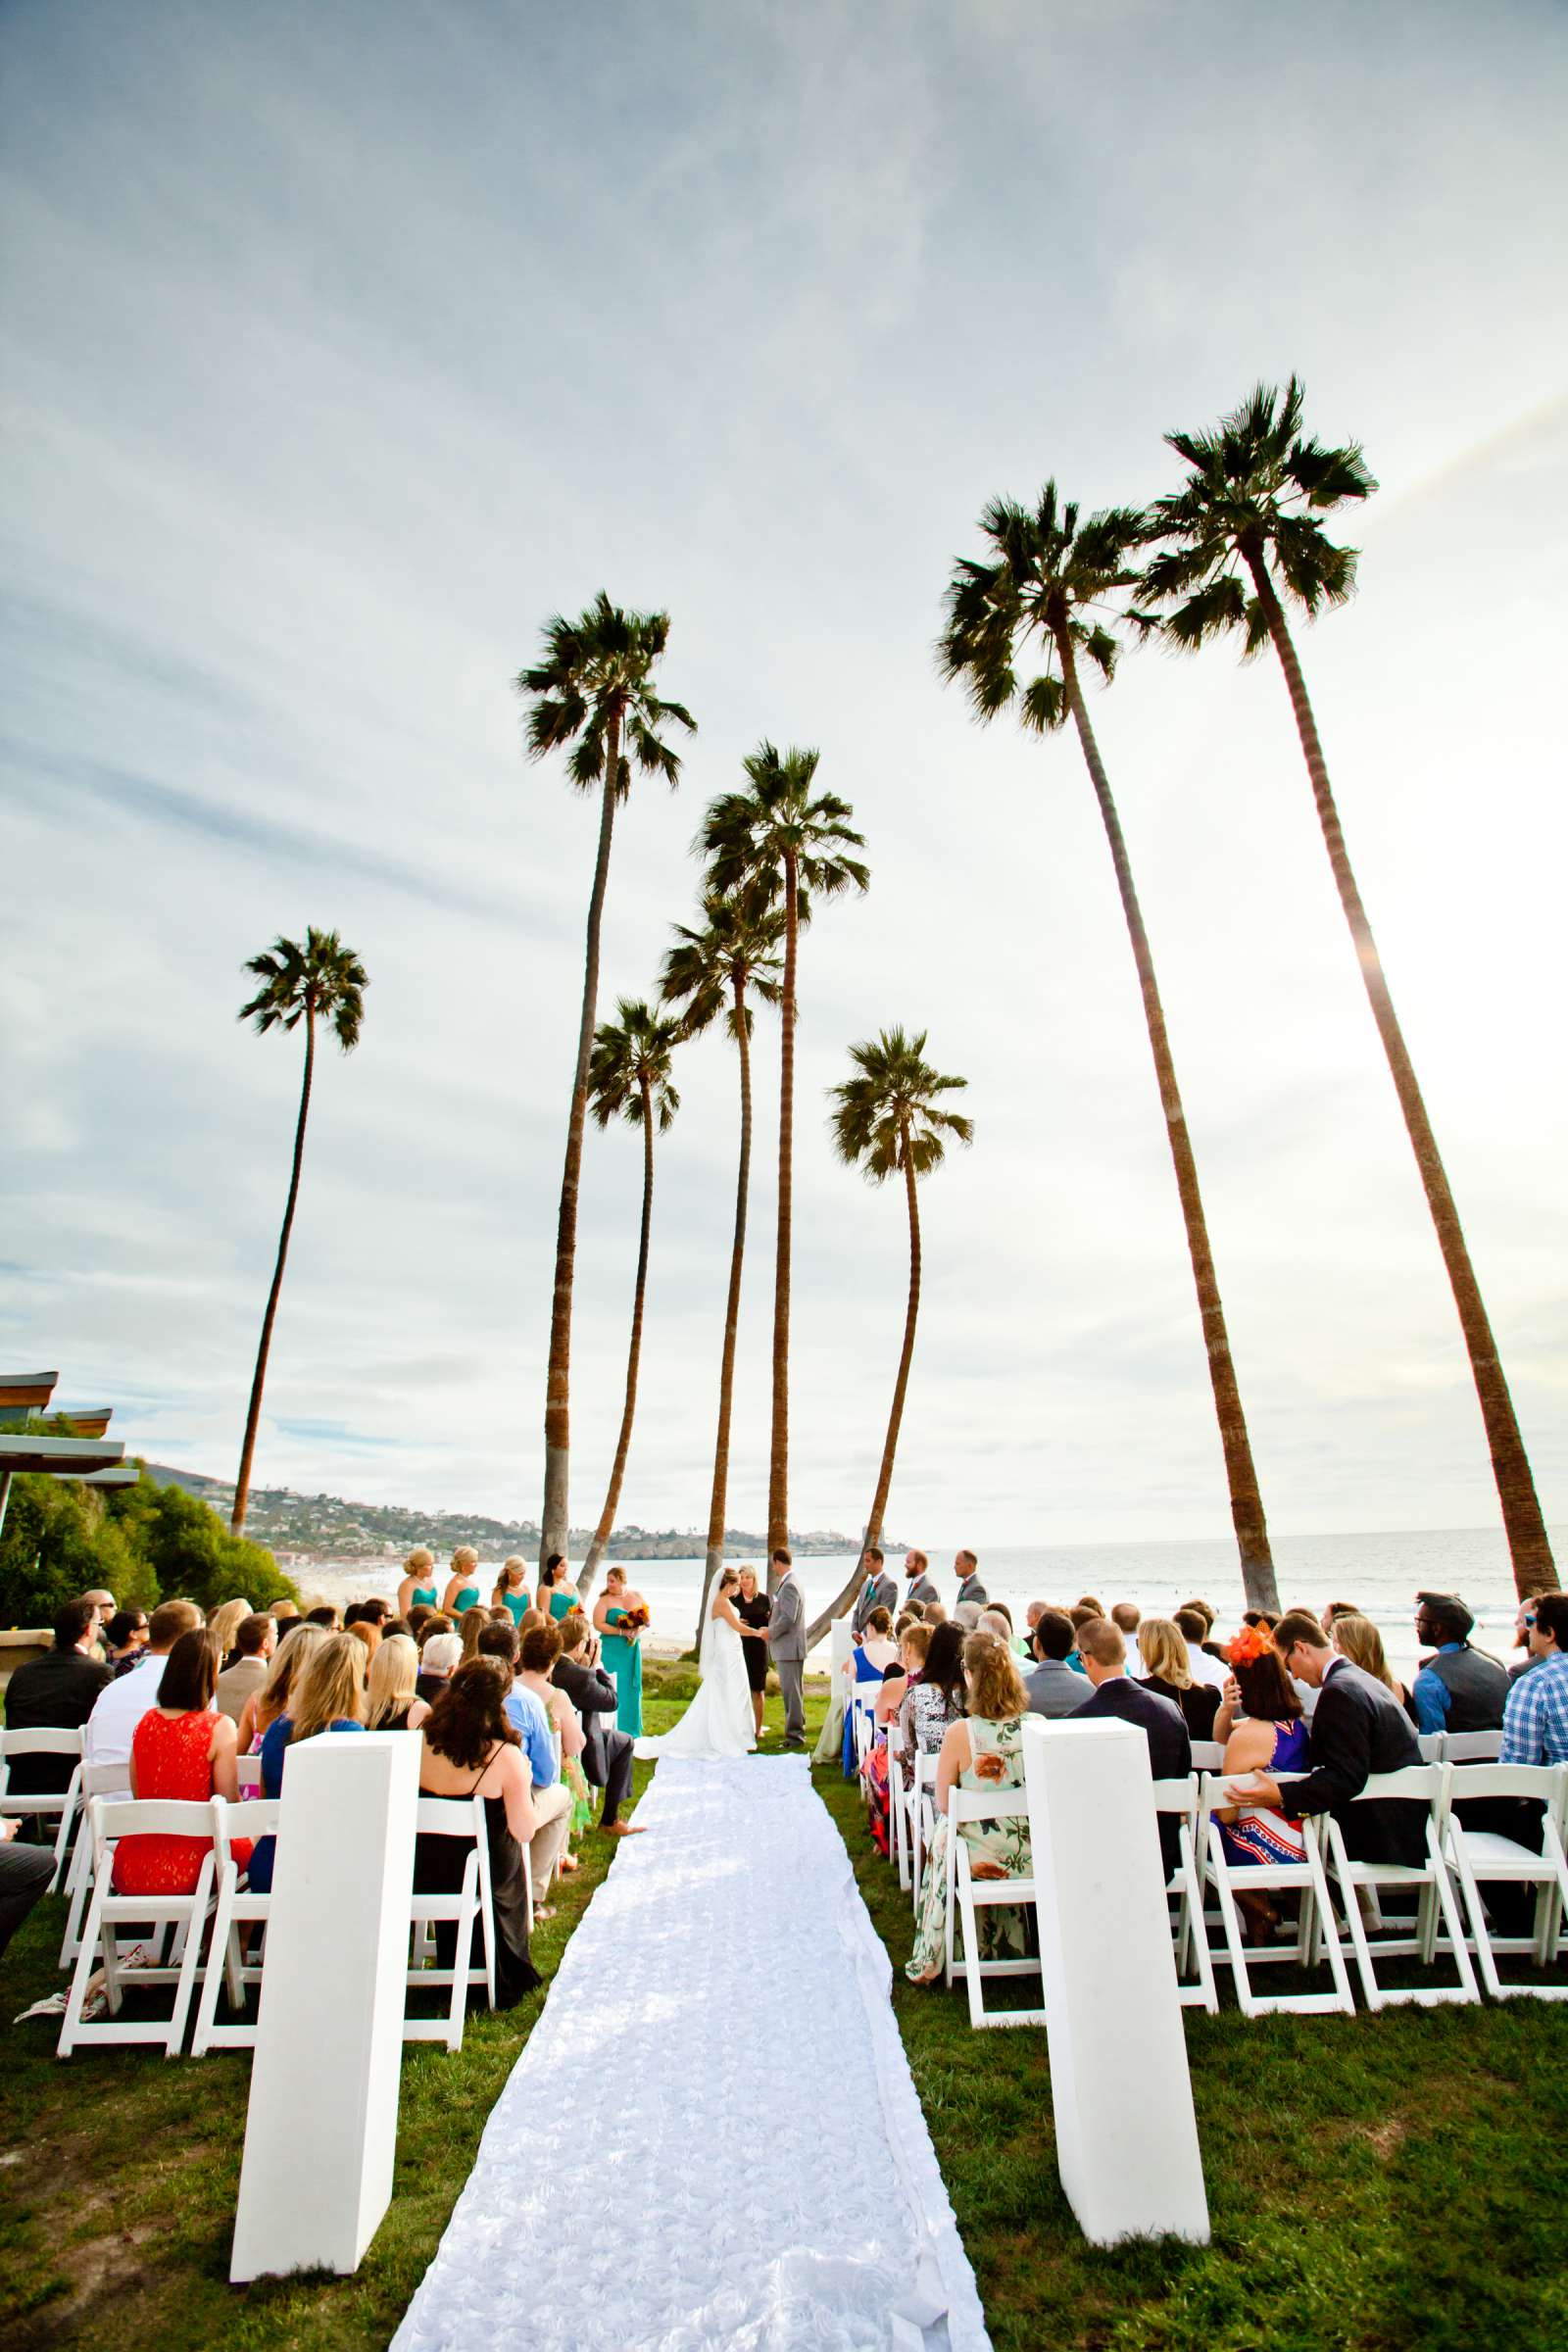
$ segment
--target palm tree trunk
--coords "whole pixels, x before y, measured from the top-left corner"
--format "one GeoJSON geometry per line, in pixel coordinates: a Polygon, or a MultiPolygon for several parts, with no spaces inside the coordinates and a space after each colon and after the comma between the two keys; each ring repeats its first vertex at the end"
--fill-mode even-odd
{"type": "Polygon", "coordinates": [[[712,1584],[723,1562],[732,1396],[747,1223],[752,1127],[751,1072],[743,979],[733,982],[735,1030],[740,1061],[741,1119],[739,1163],[732,1252],[721,1360],[718,1413],[702,1600],[694,1642],[699,1650],[712,1584]]]}
{"type": "Polygon", "coordinates": [[[306,1004],[306,1053],[290,1181],[274,1269],[264,1317],[247,1416],[229,1528],[232,1536],[242,1537],[246,1520],[254,1452],[270,1346],[300,1185],[304,1146],[314,1074],[315,1009],[306,1004]]]}
{"type": "Polygon", "coordinates": [[[635,1411],[650,1244],[654,1173],[654,1110],[650,1084],[646,1078],[641,1081],[644,1138],[644,1181],[639,1251],[621,1425],[605,1502],[577,1582],[579,1593],[587,1595],[612,1532],[628,1455],[635,1411]]]}
{"type": "Polygon", "coordinates": [[[601,828],[587,925],[581,1019],[559,1212],[545,1415],[545,1479],[540,1558],[541,1571],[553,1553],[567,1554],[569,1546],[569,1354],[578,1198],[587,1102],[588,1073],[595,1025],[603,909],[607,887],[620,749],[619,713],[612,710],[607,727],[601,828]]]}
{"type": "Polygon", "coordinates": [[[1459,1317],[1483,1417],[1519,1597],[1558,1589],[1559,1581],[1525,1447],[1458,1214],[1397,1018],[1372,931],[1351,868],[1307,691],[1282,605],[1261,556],[1248,553],[1249,565],[1285,677],[1331,865],[1428,1201],[1459,1317]]]}
{"type": "Polygon", "coordinates": [[[768,1552],[767,1589],[771,1595],[778,1582],[771,1554],[788,1544],[788,1381],[791,1283],[793,1105],[798,937],[798,867],[793,854],[785,854],[785,957],[782,1001],[778,1191],[772,1370],[772,1401],[767,1526],[768,1552]]]}
{"type": "Polygon", "coordinates": [[[913,1351],[921,1285],[921,1243],[915,1175],[908,1152],[907,1126],[903,1131],[905,1169],[909,1226],[909,1281],[904,1340],[878,1479],[862,1543],[862,1552],[852,1577],[826,1610],[808,1628],[807,1640],[808,1652],[822,1639],[831,1624],[851,1603],[864,1579],[864,1551],[880,1540],[890,1489],[913,1351]]]}
{"type": "Polygon", "coordinates": [[[1281,1606],[1263,1507],[1210,1247],[1195,1158],[1175,1071],[1150,947],[1116,808],[1081,690],[1070,639],[1064,629],[1055,635],[1068,700],[1105,830],[1138,974],[1184,1221],[1206,1348],[1247,1605],[1278,1612],[1281,1606]]]}

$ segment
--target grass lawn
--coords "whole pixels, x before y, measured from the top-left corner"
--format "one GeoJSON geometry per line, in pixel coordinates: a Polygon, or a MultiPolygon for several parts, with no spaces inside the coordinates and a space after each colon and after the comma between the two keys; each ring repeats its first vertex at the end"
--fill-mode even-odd
{"type": "MultiPolygon", "coordinates": [[[[814,1781],[844,1832],[869,1909],[895,1962],[895,2009],[999,2352],[1060,2346],[1299,2352],[1499,2347],[1536,2352],[1568,2344],[1568,2291],[1559,2247],[1568,2142],[1568,2004],[1245,2025],[1234,2014],[1186,2024],[1216,2238],[1203,2252],[1164,2243],[1095,2253],[1081,2241],[1055,2179],[1044,2035],[970,2033],[963,1999],[904,1984],[911,1916],[891,1870],[873,1854],[852,1790],[830,1770],[814,1781]]],[[[118,2352],[183,2347],[383,2347],[396,2328],[468,2173],[487,2115],[543,2005],[543,1990],[509,2016],[471,2018],[460,2056],[426,2045],[405,2052],[395,2198],[359,2275],[228,2287],[226,2274],[251,2060],[241,2052],[170,2063],[154,2050],[94,2051],[56,2062],[57,2022],[7,2030],[0,2085],[0,2345],[17,2352],[69,2343],[118,2352]]],[[[40,1904],[0,1964],[0,2019],[59,1986],[60,1901],[40,1904]]],[[[614,1847],[591,1834],[555,1920],[539,1929],[533,1952],[548,1981],[614,1847]]],[[[648,1729],[667,1729],[696,1683],[693,1669],[650,1665],[648,1729]]],[[[819,1686],[808,1709],[813,1738],[824,1700],[819,1686]]]]}

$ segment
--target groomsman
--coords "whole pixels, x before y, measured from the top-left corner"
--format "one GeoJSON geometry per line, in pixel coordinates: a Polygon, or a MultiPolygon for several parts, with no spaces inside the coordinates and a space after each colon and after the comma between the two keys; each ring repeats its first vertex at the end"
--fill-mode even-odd
{"type": "Polygon", "coordinates": [[[980,1607],[988,1605],[988,1592],[979,1579],[977,1555],[970,1549],[960,1549],[956,1556],[955,1567],[959,1581],[955,1604],[972,1603],[980,1607]]]}
{"type": "Polygon", "coordinates": [[[922,1606],[926,1603],[940,1600],[940,1592],[928,1573],[929,1566],[927,1555],[919,1549],[911,1549],[906,1554],[905,1569],[908,1580],[905,1597],[906,1605],[922,1606]]]}
{"type": "Polygon", "coordinates": [[[879,1606],[887,1608],[891,1616],[897,1611],[898,1593],[896,1580],[885,1570],[885,1554],[879,1545],[867,1545],[862,1555],[864,1581],[852,1617],[852,1633],[857,1642],[862,1640],[871,1611],[879,1606]]]}

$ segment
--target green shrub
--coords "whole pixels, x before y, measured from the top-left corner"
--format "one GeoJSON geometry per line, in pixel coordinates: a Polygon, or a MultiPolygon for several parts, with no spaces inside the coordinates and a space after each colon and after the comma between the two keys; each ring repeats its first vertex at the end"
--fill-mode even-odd
{"type": "Polygon", "coordinates": [[[121,1605],[151,1609],[161,1597],[187,1596],[207,1610],[241,1595],[257,1606],[299,1596],[295,1586],[263,1546],[232,1537],[210,1506],[178,1488],[158,1486],[143,1473],[135,1487],[104,1491],[28,1474],[14,1480],[0,1551],[0,1626],[49,1625],[60,1606],[94,1586],[110,1590],[121,1605]]]}

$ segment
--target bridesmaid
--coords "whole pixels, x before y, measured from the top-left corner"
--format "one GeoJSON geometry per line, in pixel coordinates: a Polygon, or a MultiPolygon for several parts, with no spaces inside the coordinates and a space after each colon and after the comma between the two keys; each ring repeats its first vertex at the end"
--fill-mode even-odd
{"type": "Polygon", "coordinates": [[[441,1604],[443,1611],[459,1619],[468,1609],[480,1604],[481,1594],[478,1579],[478,1554],[471,1546],[464,1545],[454,1550],[452,1557],[452,1570],[441,1604]]]}
{"type": "Polygon", "coordinates": [[[613,1566],[607,1570],[605,1588],[594,1609],[593,1622],[602,1639],[602,1664],[615,1682],[618,1697],[617,1728],[637,1738],[643,1731],[641,1633],[651,1621],[642,1594],[626,1586],[624,1568],[613,1566]]]}
{"type": "Polygon", "coordinates": [[[524,1583],[525,1562],[514,1554],[504,1562],[492,1594],[492,1607],[506,1606],[514,1625],[517,1625],[530,1606],[529,1595],[524,1583]]]}
{"type": "Polygon", "coordinates": [[[552,1554],[540,1584],[539,1607],[551,1622],[556,1622],[580,1609],[581,1605],[571,1580],[569,1562],[559,1554],[552,1554]]]}
{"type": "Polygon", "coordinates": [[[438,1602],[438,1590],[433,1553],[421,1545],[410,1552],[405,1561],[405,1573],[398,1590],[398,1614],[406,1620],[414,1607],[421,1605],[434,1611],[438,1602]]]}

